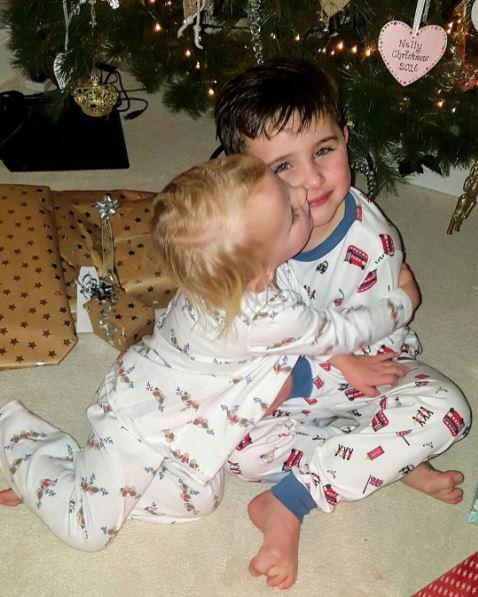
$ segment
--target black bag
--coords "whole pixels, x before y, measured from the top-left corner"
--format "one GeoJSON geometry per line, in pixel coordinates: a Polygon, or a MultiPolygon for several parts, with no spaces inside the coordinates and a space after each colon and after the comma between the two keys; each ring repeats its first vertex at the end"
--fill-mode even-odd
{"type": "Polygon", "coordinates": [[[48,110],[48,105],[52,100],[49,94],[43,93],[26,96],[17,91],[0,92],[0,158],[10,171],[44,171],[112,169],[129,168],[129,162],[119,113],[115,109],[106,117],[91,117],[84,114],[76,103],[70,97],[65,103],[58,119],[53,119],[48,110]]]}

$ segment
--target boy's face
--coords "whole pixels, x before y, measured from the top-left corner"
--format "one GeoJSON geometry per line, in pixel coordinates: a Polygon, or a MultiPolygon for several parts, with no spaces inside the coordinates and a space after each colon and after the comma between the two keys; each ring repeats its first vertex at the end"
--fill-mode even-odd
{"type": "Polygon", "coordinates": [[[248,199],[245,210],[246,225],[251,236],[261,241],[267,249],[267,267],[270,277],[267,282],[271,281],[277,267],[300,252],[306,244],[313,229],[313,222],[306,196],[306,190],[301,187],[293,187],[281,181],[271,170],[267,170],[248,199]]]}
{"type": "Polygon", "coordinates": [[[350,188],[351,178],[347,150],[348,132],[347,128],[342,129],[329,115],[311,122],[310,128],[297,134],[293,116],[285,129],[269,138],[262,136],[255,139],[245,138],[245,152],[260,158],[282,179],[292,186],[303,186],[307,191],[307,198],[314,223],[314,229],[305,250],[312,249],[329,235],[342,219],[344,211],[343,202],[350,188]]]}

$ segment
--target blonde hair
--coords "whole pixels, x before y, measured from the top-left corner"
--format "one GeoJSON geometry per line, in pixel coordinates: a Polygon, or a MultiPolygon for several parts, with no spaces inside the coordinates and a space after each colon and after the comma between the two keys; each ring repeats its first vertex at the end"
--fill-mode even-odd
{"type": "Polygon", "coordinates": [[[241,300],[248,289],[248,285],[265,273],[265,249],[258,239],[254,239],[246,227],[245,208],[248,198],[265,173],[266,167],[262,161],[252,156],[234,155],[217,158],[194,167],[173,179],[155,199],[152,223],[153,240],[162,269],[197,308],[211,312],[217,309],[224,311],[227,326],[240,312],[241,300]]]}

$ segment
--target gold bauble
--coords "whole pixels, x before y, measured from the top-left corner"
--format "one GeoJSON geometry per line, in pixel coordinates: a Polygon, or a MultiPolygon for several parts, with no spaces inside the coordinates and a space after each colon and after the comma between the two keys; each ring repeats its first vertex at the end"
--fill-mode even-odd
{"type": "Polygon", "coordinates": [[[111,84],[101,84],[99,74],[93,73],[90,77],[89,84],[75,88],[72,95],[74,100],[80,107],[84,113],[90,116],[97,117],[108,115],[112,111],[118,100],[119,94],[116,88],[111,84]]]}

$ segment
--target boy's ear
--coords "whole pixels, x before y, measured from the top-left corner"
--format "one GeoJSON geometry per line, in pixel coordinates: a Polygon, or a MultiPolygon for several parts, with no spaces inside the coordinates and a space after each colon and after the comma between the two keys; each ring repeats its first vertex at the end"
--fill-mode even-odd
{"type": "Polygon", "coordinates": [[[346,142],[348,145],[349,137],[349,130],[347,126],[345,125],[343,128],[343,134],[346,142]]]}

